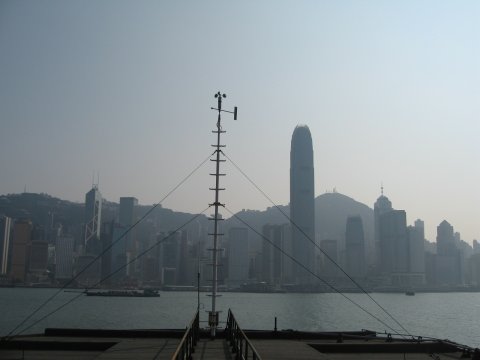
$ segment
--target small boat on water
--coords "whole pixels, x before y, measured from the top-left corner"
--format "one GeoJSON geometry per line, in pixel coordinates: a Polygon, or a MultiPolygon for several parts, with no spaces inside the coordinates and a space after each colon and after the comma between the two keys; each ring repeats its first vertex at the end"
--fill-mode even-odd
{"type": "Polygon", "coordinates": [[[116,297],[160,297],[158,290],[148,289],[142,290],[116,290],[94,291],[85,291],[86,296],[93,296],[116,297]]]}
{"type": "Polygon", "coordinates": [[[415,292],[413,291],[407,291],[406,290],[405,295],[410,296],[414,296],[415,294],[415,292]]]}

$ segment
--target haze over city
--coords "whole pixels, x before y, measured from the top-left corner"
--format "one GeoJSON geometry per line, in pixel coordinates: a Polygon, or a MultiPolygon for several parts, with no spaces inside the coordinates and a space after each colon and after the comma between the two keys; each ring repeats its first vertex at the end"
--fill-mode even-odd
{"type": "MultiPolygon", "coordinates": [[[[278,204],[289,203],[289,160],[291,135],[297,123],[308,124],[313,138],[316,196],[334,189],[372,207],[383,186],[395,209],[406,209],[409,224],[419,217],[425,221],[426,238],[434,242],[437,225],[446,218],[469,244],[480,237],[478,224],[480,171],[478,166],[480,91],[480,4],[474,1],[332,2],[252,2],[239,4],[210,1],[185,3],[108,1],[99,2],[25,1],[4,1],[0,3],[0,134],[1,170],[0,193],[41,192],[81,203],[92,184],[92,173],[100,173],[99,187],[105,199],[118,202],[120,196],[135,196],[143,204],[156,203],[212,152],[216,114],[209,108],[216,105],[213,95],[219,90],[226,93],[225,109],[239,108],[239,121],[224,117],[226,154],[278,204]]],[[[162,205],[179,211],[200,212],[212,201],[212,164],[208,164],[162,205]]],[[[271,205],[227,161],[222,200],[232,209],[264,209],[271,205]]]]}

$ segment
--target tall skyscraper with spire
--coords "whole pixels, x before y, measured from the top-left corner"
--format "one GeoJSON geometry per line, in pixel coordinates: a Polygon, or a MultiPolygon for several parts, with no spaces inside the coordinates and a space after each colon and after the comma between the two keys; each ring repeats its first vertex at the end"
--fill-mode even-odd
{"type": "Polygon", "coordinates": [[[380,233],[380,216],[384,214],[393,210],[391,202],[384,194],[383,184],[381,187],[381,195],[376,201],[374,205],[374,220],[375,240],[375,244],[376,262],[378,270],[381,270],[382,264],[382,255],[380,233]]]}
{"type": "MultiPolygon", "coordinates": [[[[314,195],[314,179],[313,150],[311,134],[307,125],[298,125],[293,132],[291,143],[290,164],[290,216],[292,223],[292,257],[315,274],[315,218],[314,195]]],[[[293,264],[292,270],[294,279],[301,284],[307,284],[312,282],[313,278],[311,274],[297,264],[293,264]]]]}
{"type": "Polygon", "coordinates": [[[88,243],[97,241],[100,239],[101,213],[102,197],[98,189],[98,185],[94,184],[89,192],[85,196],[85,225],[84,240],[84,244],[85,250],[92,245],[88,243]]]}

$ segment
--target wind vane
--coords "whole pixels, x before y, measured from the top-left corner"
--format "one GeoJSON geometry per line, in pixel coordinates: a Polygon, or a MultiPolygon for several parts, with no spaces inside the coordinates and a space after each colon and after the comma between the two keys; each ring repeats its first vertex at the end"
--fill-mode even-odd
{"type": "Polygon", "coordinates": [[[220,116],[221,112],[225,112],[229,113],[234,114],[234,120],[237,120],[237,108],[235,105],[234,110],[234,111],[223,110],[222,107],[222,98],[226,98],[226,94],[221,94],[221,92],[220,91],[215,94],[215,98],[219,99],[218,100],[218,108],[211,107],[212,110],[218,110],[219,113],[218,116],[217,128],[220,124],[220,116]]]}

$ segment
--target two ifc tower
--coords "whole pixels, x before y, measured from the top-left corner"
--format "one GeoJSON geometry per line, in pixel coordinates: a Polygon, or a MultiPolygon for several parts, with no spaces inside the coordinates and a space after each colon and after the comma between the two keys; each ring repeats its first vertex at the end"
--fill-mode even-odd
{"type": "MultiPolygon", "coordinates": [[[[311,134],[307,125],[298,125],[293,132],[291,143],[290,164],[290,214],[292,229],[292,257],[306,268],[293,263],[292,274],[298,284],[311,284],[315,266],[315,222],[313,150],[311,134]]],[[[209,189],[215,191],[215,200],[212,204],[215,210],[213,218],[214,224],[213,241],[212,256],[212,306],[209,312],[210,337],[215,338],[219,320],[219,313],[216,309],[216,301],[218,285],[217,271],[218,265],[218,237],[222,235],[218,233],[218,223],[220,219],[218,210],[219,206],[225,206],[219,202],[219,192],[224,189],[220,187],[220,176],[226,175],[220,173],[220,163],[226,161],[220,157],[224,154],[221,149],[226,146],[221,144],[221,134],[226,132],[221,128],[221,112],[232,113],[237,121],[237,107],[232,111],[222,110],[222,100],[227,96],[219,91],[214,95],[218,102],[218,107],[210,109],[218,111],[218,117],[216,128],[213,133],[217,134],[217,143],[212,145],[215,149],[213,161],[216,165],[216,172],[210,175],[215,176],[215,187],[209,189]]]]}
{"type": "Polygon", "coordinates": [[[315,231],[314,180],[313,151],[311,134],[307,125],[298,125],[293,132],[291,143],[290,164],[290,213],[292,237],[292,257],[308,269],[310,273],[295,263],[293,265],[292,271],[293,278],[299,284],[311,284],[315,270],[315,231]]]}

